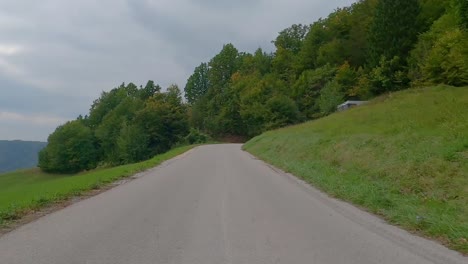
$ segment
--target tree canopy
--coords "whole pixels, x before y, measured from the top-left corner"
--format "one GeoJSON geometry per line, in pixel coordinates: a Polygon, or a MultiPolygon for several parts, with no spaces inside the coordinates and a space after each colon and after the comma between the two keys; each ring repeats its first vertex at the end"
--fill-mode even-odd
{"type": "MultiPolygon", "coordinates": [[[[210,87],[206,92],[198,93],[197,100],[191,107],[190,123],[195,127],[215,136],[232,135],[251,137],[270,129],[320,117],[334,112],[339,104],[347,100],[366,100],[384,93],[407,88],[415,85],[444,83],[459,86],[468,85],[468,63],[466,21],[466,0],[360,0],[348,7],[338,8],[328,16],[308,25],[297,24],[280,31],[276,39],[272,41],[276,50],[270,54],[259,50],[252,54],[240,52],[231,44],[225,45],[221,52],[212,59],[204,69],[208,71],[210,87]]],[[[200,69],[196,68],[187,83],[186,94],[192,94],[193,78],[198,79],[200,69]]]]}
{"type": "Polygon", "coordinates": [[[226,44],[210,61],[199,63],[187,81],[183,94],[175,84],[164,91],[152,81],[139,87],[131,83],[122,85],[102,94],[92,105],[88,115],[60,126],[49,138],[49,145],[41,152],[39,165],[46,171],[72,172],[94,168],[102,164],[120,164],[142,160],[167,150],[181,142],[197,142],[207,138],[205,133],[218,138],[232,136],[248,138],[269,130],[321,117],[333,113],[338,105],[346,100],[366,100],[384,93],[429,84],[468,85],[468,66],[467,0],[360,0],[350,6],[337,9],[326,17],[307,25],[296,24],[280,31],[276,39],[272,41],[275,47],[274,52],[266,52],[260,48],[252,53],[239,51],[233,44],[226,44]]]}
{"type": "Polygon", "coordinates": [[[48,172],[72,173],[95,168],[99,165],[116,165],[140,161],[166,151],[176,144],[182,141],[189,131],[187,108],[182,101],[181,90],[175,85],[171,86],[164,92],[150,80],[145,87],[138,87],[131,82],[127,85],[123,84],[109,92],[103,92],[100,98],[94,101],[88,116],[82,117],[58,127],[49,137],[47,147],[40,152],[39,159],[39,167],[48,172]]]}

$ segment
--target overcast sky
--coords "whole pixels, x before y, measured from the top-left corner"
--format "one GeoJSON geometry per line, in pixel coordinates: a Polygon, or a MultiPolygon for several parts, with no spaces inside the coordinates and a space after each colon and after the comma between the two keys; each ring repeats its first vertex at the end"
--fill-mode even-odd
{"type": "Polygon", "coordinates": [[[14,139],[46,141],[48,135],[59,125],[78,116],[87,114],[91,103],[103,91],[107,91],[124,82],[133,82],[138,85],[143,84],[150,79],[164,87],[176,82],[183,90],[186,80],[196,66],[217,54],[225,43],[232,43],[241,51],[252,52],[259,47],[273,52],[272,41],[282,29],[298,23],[309,24],[321,17],[325,17],[337,7],[350,5],[354,0],[137,0],[40,0],[0,0],[0,139],[14,139]]]}

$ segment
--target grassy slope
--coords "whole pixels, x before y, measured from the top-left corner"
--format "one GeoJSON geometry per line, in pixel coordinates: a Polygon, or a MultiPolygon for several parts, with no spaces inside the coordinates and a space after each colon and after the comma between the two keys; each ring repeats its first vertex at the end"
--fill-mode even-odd
{"type": "Polygon", "coordinates": [[[29,210],[37,209],[53,202],[63,200],[73,196],[79,195],[92,189],[96,189],[117,180],[158,165],[164,161],[170,159],[187,151],[194,146],[186,146],[174,149],[164,154],[157,156],[150,160],[139,163],[104,169],[100,169],[75,175],[56,175],[44,173],[36,169],[30,170],[19,171],[0,175],[0,225],[8,221],[16,219],[20,217],[29,210]]]}
{"type": "Polygon", "coordinates": [[[322,119],[296,126],[268,132],[251,140],[245,145],[245,149],[264,160],[292,173],[334,196],[350,201],[384,217],[391,222],[440,240],[460,252],[468,253],[468,88],[434,87],[425,89],[409,90],[378,98],[369,104],[349,111],[332,115],[322,119]]]}

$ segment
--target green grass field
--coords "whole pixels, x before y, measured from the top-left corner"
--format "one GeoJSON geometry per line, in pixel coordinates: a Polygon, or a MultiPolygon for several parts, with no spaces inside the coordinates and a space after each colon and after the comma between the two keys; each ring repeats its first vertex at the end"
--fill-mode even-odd
{"type": "Polygon", "coordinates": [[[299,177],[333,196],[349,201],[384,217],[390,222],[439,240],[454,249],[468,254],[468,87],[458,88],[441,86],[422,89],[413,89],[380,97],[366,105],[304,124],[268,132],[249,141],[243,148],[262,159],[299,177]]]}
{"type": "Polygon", "coordinates": [[[150,160],[139,163],[104,169],[98,169],[93,171],[72,175],[57,175],[44,173],[37,169],[19,171],[5,174],[0,174],[0,225],[4,224],[17,219],[29,211],[37,209],[58,201],[64,200],[73,196],[77,196],[87,191],[98,188],[115,181],[127,177],[156,166],[165,161],[183,153],[195,146],[184,146],[172,150],[164,154],[157,156],[150,160]]]}

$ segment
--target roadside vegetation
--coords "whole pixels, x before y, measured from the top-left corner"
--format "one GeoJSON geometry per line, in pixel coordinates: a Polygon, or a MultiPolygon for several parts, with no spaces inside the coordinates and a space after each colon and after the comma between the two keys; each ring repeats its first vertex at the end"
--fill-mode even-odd
{"type": "Polygon", "coordinates": [[[323,117],[336,111],[336,106],[347,100],[367,100],[383,94],[413,87],[442,84],[462,87],[468,85],[468,39],[466,11],[468,7],[467,0],[360,0],[348,7],[338,8],[326,18],[322,18],[309,25],[294,25],[281,31],[273,42],[276,51],[269,53],[259,49],[252,54],[239,51],[233,44],[226,44],[209,62],[201,63],[187,80],[184,91],[186,101],[182,100],[182,93],[176,84],[164,89],[152,81],[139,87],[132,83],[122,85],[102,94],[92,105],[88,114],[60,126],[48,139],[48,146],[39,154],[39,166],[43,171],[55,173],[72,173],[104,166],[114,166],[141,161],[168,150],[177,145],[196,139],[202,141],[209,136],[216,138],[249,139],[266,131],[323,117]]]}
{"type": "Polygon", "coordinates": [[[457,88],[444,86],[416,89],[394,93],[379,97],[367,105],[303,124],[268,132],[253,139],[245,144],[245,149],[263,160],[299,177],[333,196],[352,202],[384,217],[391,222],[441,241],[454,249],[468,254],[468,87],[457,88]]]}
{"type": "Polygon", "coordinates": [[[468,21],[468,0],[360,0],[348,7],[339,8],[326,17],[307,25],[294,25],[281,31],[273,42],[275,50],[269,53],[259,49],[252,53],[239,51],[233,44],[227,44],[209,61],[200,64],[188,79],[184,90],[185,102],[179,88],[174,84],[164,90],[152,81],[139,87],[132,83],[122,85],[102,94],[92,105],[88,114],[60,126],[48,137],[48,146],[39,154],[39,171],[18,172],[0,176],[0,205],[1,219],[13,219],[26,209],[88,189],[101,182],[109,182],[135,171],[124,167],[92,171],[97,168],[116,166],[142,161],[180,145],[206,142],[210,137],[238,139],[252,138],[267,131],[312,120],[317,121],[265,134],[250,141],[246,146],[249,151],[280,167],[292,172],[332,194],[368,208],[393,222],[442,240],[455,249],[468,253],[467,172],[467,151],[468,21]],[[372,103],[346,113],[334,114],[338,105],[347,100],[371,100],[377,97],[372,103]],[[55,176],[46,173],[79,173],[72,176],[55,176]],[[92,170],[84,175],[77,172],[92,170]],[[50,185],[42,185],[42,179],[50,185]]]}
{"type": "Polygon", "coordinates": [[[185,86],[185,95],[191,110],[190,121],[191,125],[212,135],[236,135],[250,138],[269,130],[323,117],[336,111],[336,107],[347,100],[368,100],[382,94],[410,88],[444,84],[461,87],[468,85],[468,44],[467,20],[468,0],[360,0],[348,7],[338,8],[328,16],[308,25],[294,25],[281,31],[273,43],[276,49],[272,54],[259,49],[252,54],[239,51],[233,44],[228,44],[208,62],[199,64],[185,86]]]}
{"type": "Polygon", "coordinates": [[[165,152],[176,146],[181,145],[203,143],[209,140],[208,136],[195,129],[190,129],[188,121],[188,107],[182,101],[181,92],[176,85],[172,85],[163,92],[159,86],[149,80],[145,87],[138,87],[132,83],[122,85],[102,94],[92,105],[89,114],[84,117],[80,116],[76,119],[58,127],[48,138],[48,145],[39,154],[39,166],[43,171],[53,173],[75,173],[100,167],[107,167],[139,162],[165,152]]]}
{"type": "Polygon", "coordinates": [[[308,25],[294,25],[281,31],[273,43],[276,49],[272,54],[259,49],[252,54],[238,51],[232,44],[228,44],[208,62],[200,64],[189,79],[185,88],[185,95],[190,107],[190,122],[192,126],[212,135],[236,135],[252,138],[265,132],[287,126],[293,127],[266,133],[247,142],[246,149],[261,158],[301,177],[333,195],[345,199],[386,217],[389,221],[438,239],[457,250],[468,253],[468,177],[467,173],[468,121],[468,0],[360,0],[348,7],[338,8],[328,16],[308,25]],[[338,105],[348,100],[373,100],[371,104],[345,113],[334,114],[338,105]],[[292,125],[312,120],[316,120],[296,127],[292,125]]]}
{"type": "Polygon", "coordinates": [[[158,155],[151,159],[143,162],[110,168],[98,169],[86,172],[75,174],[51,174],[43,172],[38,169],[25,170],[8,173],[0,175],[0,226],[20,218],[31,211],[36,210],[56,202],[59,202],[85,193],[91,190],[100,188],[118,180],[122,179],[158,165],[165,161],[183,153],[194,147],[195,145],[179,147],[164,154],[158,155]]]}

